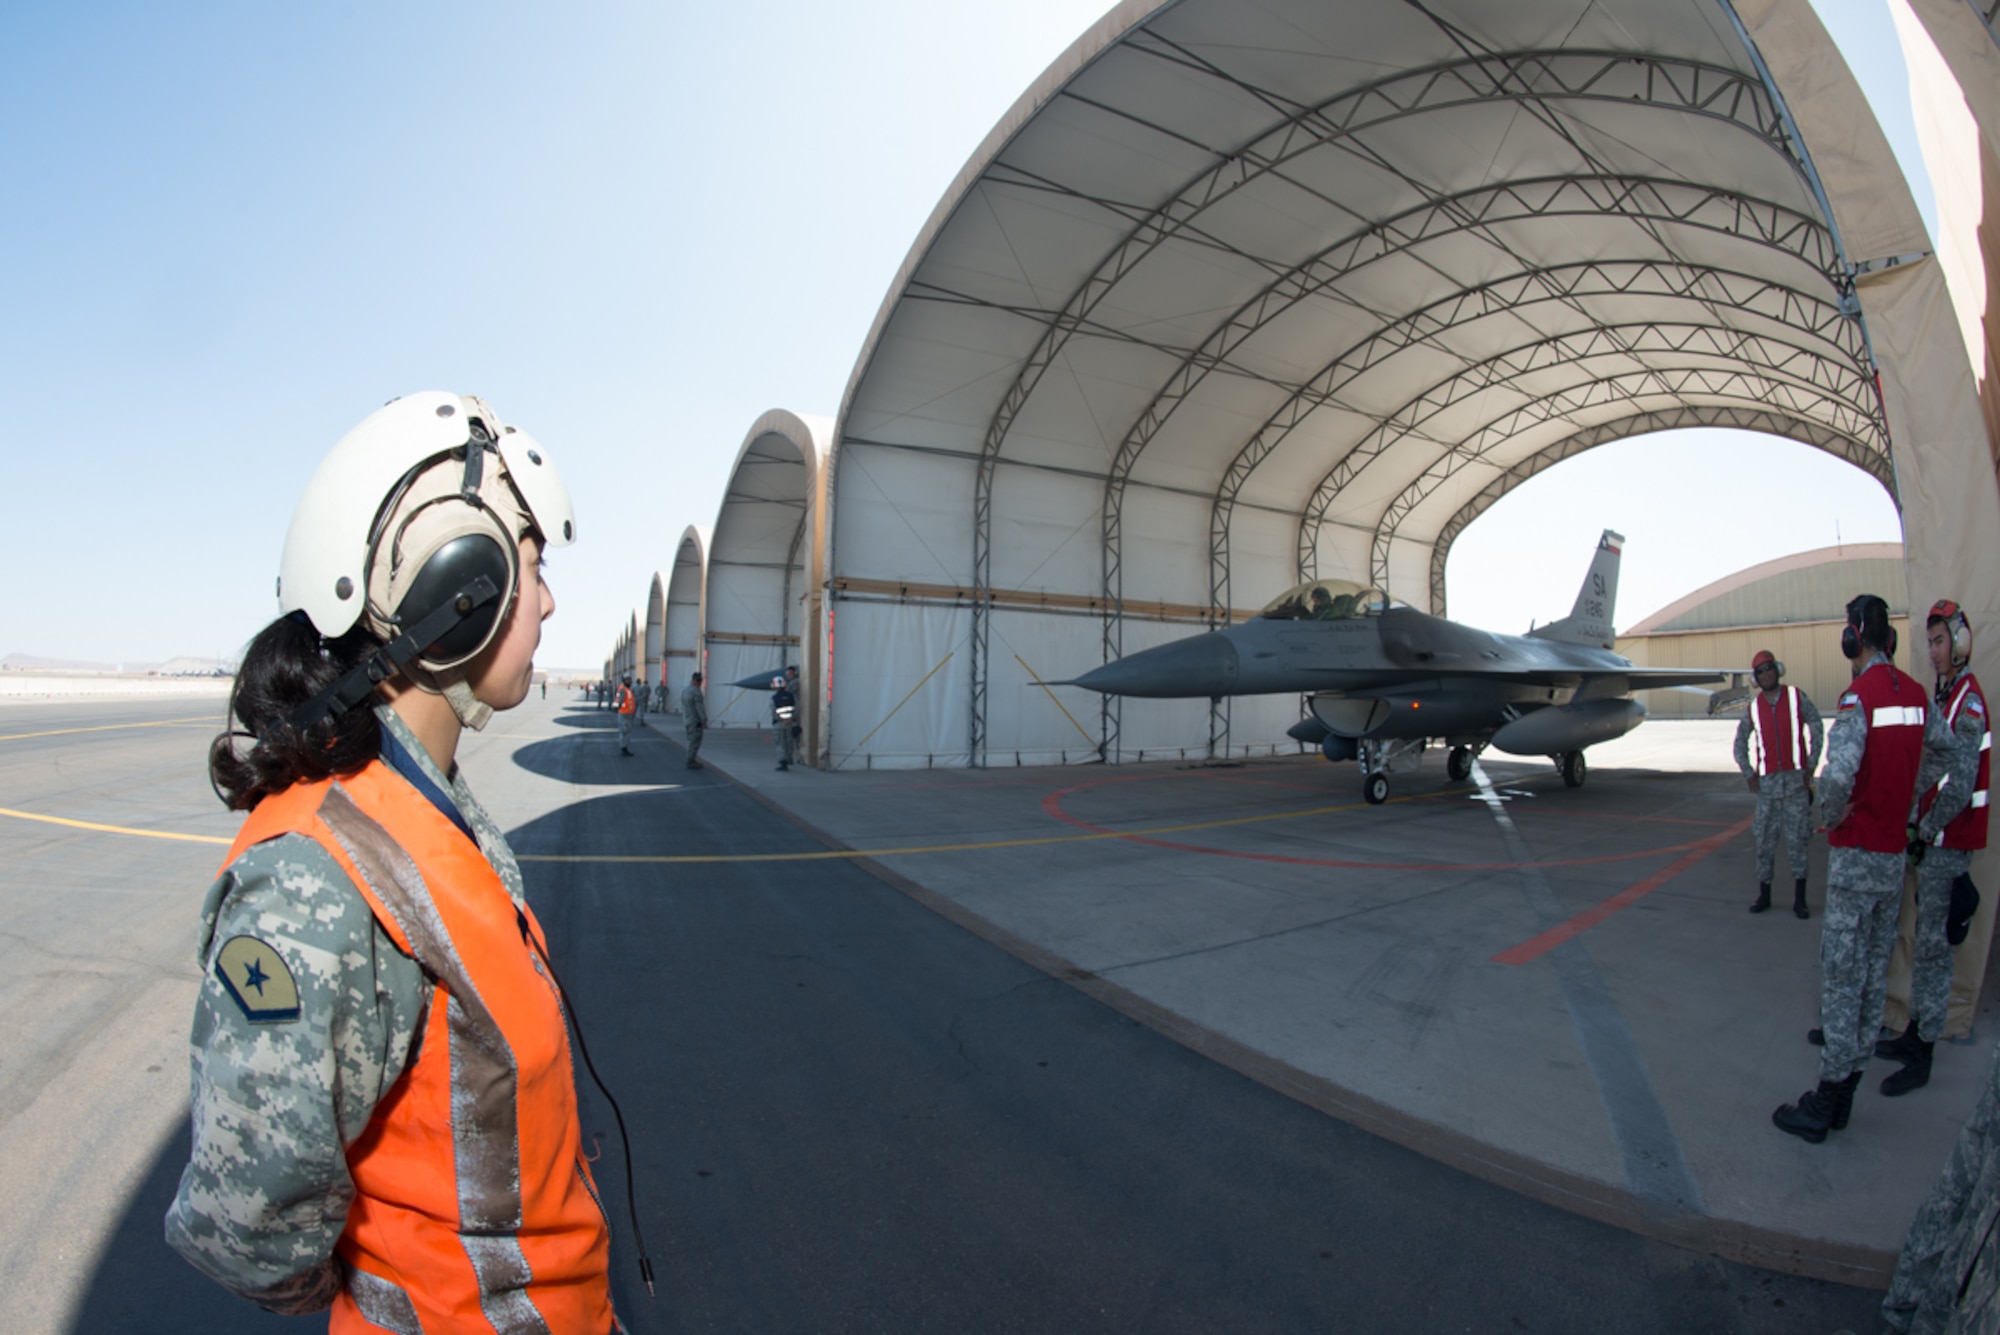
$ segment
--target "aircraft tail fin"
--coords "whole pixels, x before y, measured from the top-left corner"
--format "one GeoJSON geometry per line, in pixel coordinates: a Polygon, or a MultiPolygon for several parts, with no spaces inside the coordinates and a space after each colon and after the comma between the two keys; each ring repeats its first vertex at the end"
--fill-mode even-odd
{"type": "Polygon", "coordinates": [[[1623,536],[1608,529],[1603,532],[1589,569],[1569,616],[1530,631],[1531,637],[1611,649],[1615,641],[1613,621],[1623,540],[1623,536]]]}

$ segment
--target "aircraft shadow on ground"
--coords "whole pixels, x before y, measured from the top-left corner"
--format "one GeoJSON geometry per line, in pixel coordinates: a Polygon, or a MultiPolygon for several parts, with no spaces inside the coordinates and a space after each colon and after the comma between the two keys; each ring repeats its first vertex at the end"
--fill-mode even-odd
{"type": "Polygon", "coordinates": [[[553,722],[560,726],[588,730],[616,730],[617,716],[615,712],[586,705],[575,705],[567,708],[553,718],[553,722]]]}
{"type": "Polygon", "coordinates": [[[574,785],[629,785],[637,783],[679,783],[691,776],[683,764],[683,752],[678,742],[670,742],[649,728],[634,727],[630,756],[621,753],[613,724],[600,731],[581,731],[523,745],[511,757],[517,766],[543,778],[574,785]]]}

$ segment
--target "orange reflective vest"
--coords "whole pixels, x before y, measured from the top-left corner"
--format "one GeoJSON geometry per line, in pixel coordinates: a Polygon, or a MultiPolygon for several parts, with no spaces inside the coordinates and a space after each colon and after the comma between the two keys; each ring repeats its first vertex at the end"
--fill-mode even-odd
{"type": "Polygon", "coordinates": [[[356,1193],[337,1247],[348,1282],[331,1309],[331,1335],[490,1330],[506,1335],[596,1335],[616,1329],[608,1287],[609,1228],[583,1155],[568,1037],[555,984],[528,944],[546,950],[532,911],[514,904],[498,874],[460,828],[379,760],[340,780],[298,784],[261,802],[245,821],[229,860],[255,844],[293,832],[315,839],[342,866],[387,933],[435,980],[416,1058],[382,1099],[364,1133],[345,1151],[356,1193]]]}
{"type": "Polygon", "coordinates": [[[617,696],[617,712],[624,714],[631,714],[635,712],[636,702],[632,690],[628,687],[621,685],[617,696]]]}

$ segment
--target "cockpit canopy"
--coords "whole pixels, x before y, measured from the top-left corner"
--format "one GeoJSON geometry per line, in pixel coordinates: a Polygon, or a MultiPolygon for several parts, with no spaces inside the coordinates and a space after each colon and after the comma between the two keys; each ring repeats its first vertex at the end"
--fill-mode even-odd
{"type": "Polygon", "coordinates": [[[1381,590],[1338,579],[1322,579],[1299,585],[1268,604],[1257,615],[1258,619],[1287,620],[1349,620],[1379,614],[1393,603],[1381,590]]]}

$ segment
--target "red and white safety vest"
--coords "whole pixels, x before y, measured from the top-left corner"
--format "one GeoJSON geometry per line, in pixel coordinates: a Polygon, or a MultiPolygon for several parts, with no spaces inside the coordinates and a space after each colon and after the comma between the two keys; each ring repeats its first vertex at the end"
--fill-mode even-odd
{"type": "Polygon", "coordinates": [[[1845,818],[1828,835],[1829,844],[1836,847],[1855,847],[1878,853],[1901,853],[1908,844],[1908,822],[1923,748],[1928,692],[1912,678],[1888,662],[1874,664],[1855,679],[1839,702],[1842,717],[1859,710],[1867,725],[1865,752],[1854,779],[1850,808],[1845,818]]]}
{"type": "MultiPolygon", "coordinates": [[[[1962,710],[1970,708],[1982,725],[1979,755],[1973,792],[1967,806],[1933,839],[1936,846],[1970,850],[1982,849],[1986,846],[1990,747],[1990,724],[1983,695],[1974,676],[1967,671],[1955,687],[1946,710],[1946,729],[1953,730],[1962,710]]],[[[1920,810],[1927,811],[1942,793],[1950,778],[1946,774],[1938,784],[1920,797],[1920,810]]]]}
{"type": "Polygon", "coordinates": [[[1750,715],[1753,724],[1754,756],[1758,774],[1763,775],[1805,769],[1810,753],[1808,730],[1801,716],[1798,688],[1781,687],[1774,703],[1761,691],[1753,698],[1750,715]]]}

